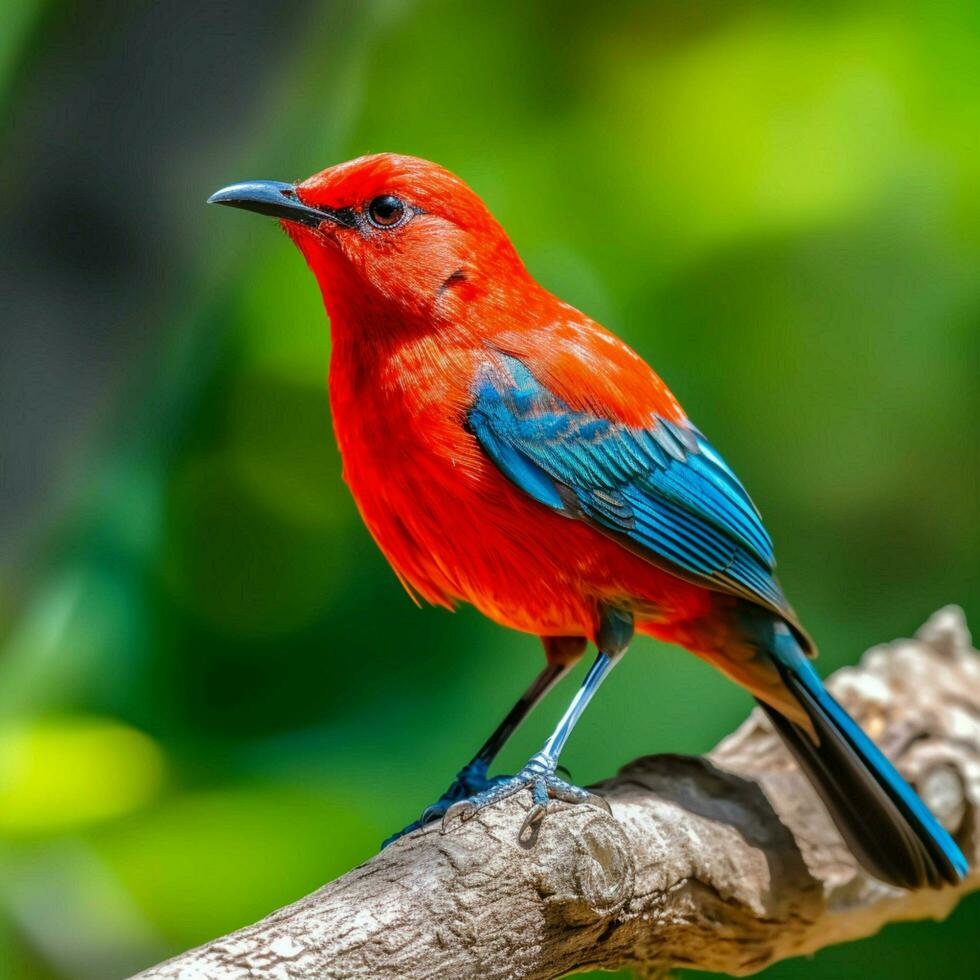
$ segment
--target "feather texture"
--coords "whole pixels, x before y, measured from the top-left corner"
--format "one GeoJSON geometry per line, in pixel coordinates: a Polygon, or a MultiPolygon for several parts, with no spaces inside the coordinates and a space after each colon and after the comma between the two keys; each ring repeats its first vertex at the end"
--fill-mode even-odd
{"type": "Polygon", "coordinates": [[[759,603],[795,624],[795,618],[775,579],[772,543],[750,498],[724,460],[689,422],[650,416],[648,426],[641,428],[605,418],[586,410],[574,410],[537,379],[519,358],[502,354],[484,365],[475,381],[467,423],[485,451],[511,480],[536,500],[569,517],[582,520],[623,541],[651,561],[695,582],[759,603]]]}

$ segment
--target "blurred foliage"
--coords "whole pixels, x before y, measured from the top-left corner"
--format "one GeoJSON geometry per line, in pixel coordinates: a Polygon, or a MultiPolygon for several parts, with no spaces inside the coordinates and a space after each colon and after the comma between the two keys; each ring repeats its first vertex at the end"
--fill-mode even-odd
{"type": "Polygon", "coordinates": [[[48,716],[0,731],[0,834],[11,837],[67,831],[84,824],[106,820],[144,807],[158,793],[164,772],[160,748],[148,737],[114,721],[90,718],[59,718],[48,716]]]}
{"type": "MultiPolygon", "coordinates": [[[[97,429],[61,461],[52,518],[36,529],[29,559],[5,562],[0,604],[6,611],[0,670],[0,973],[19,978],[116,976],[258,917],[372,855],[379,841],[437,795],[540,665],[537,641],[496,629],[474,613],[415,610],[367,536],[341,480],[324,386],[330,341],[317,290],[301,259],[268,222],[202,207],[208,192],[238,177],[296,178],[358,153],[388,149],[434,158],[464,176],[489,202],[542,282],[625,336],[653,363],[751,487],[780,550],[782,579],[832,671],[877,641],[912,632],[935,607],[957,601],[979,622],[980,361],[980,10],[975,3],[627,2],[620,4],[391,2],[295,5],[280,34],[259,37],[253,62],[220,79],[226,114],[201,120],[193,104],[215,82],[206,72],[177,90],[186,119],[135,190],[113,202],[123,228],[144,212],[139,238],[162,239],[148,273],[121,284],[86,280],[81,290],[128,288],[145,297],[112,379],[97,429]],[[244,97],[229,79],[262,68],[261,94],[244,97]]],[[[210,66],[237,29],[231,5],[213,37],[185,18],[137,3],[110,14],[66,3],[17,0],[0,22],[0,106],[13,160],[30,139],[26,97],[36,76],[46,101],[89,81],[104,57],[140,59],[140,118],[152,129],[181,77],[184,47],[203,46],[210,66]],[[66,44],[85,17],[99,42],[80,75],[52,69],[47,54],[66,44]]],[[[749,698],[685,653],[641,639],[580,725],[564,761],[585,782],[646,751],[704,751],[743,717],[749,698]]],[[[771,968],[769,977],[852,977],[980,974],[980,903],[967,900],[947,923],[891,926],[878,938],[771,968]]],[[[515,767],[545,734],[570,681],[506,751],[502,767],[515,767]]],[[[128,102],[124,91],[98,111],[107,135],[128,102]]],[[[74,370],[83,376],[109,361],[94,343],[74,370]]],[[[101,138],[92,153],[126,160],[127,144],[101,138]]]]}

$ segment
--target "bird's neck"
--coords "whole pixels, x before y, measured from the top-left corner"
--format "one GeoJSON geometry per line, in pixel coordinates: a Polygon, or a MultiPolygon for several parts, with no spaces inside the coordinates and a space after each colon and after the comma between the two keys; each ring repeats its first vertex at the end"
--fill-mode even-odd
{"type": "Polygon", "coordinates": [[[407,345],[441,345],[446,348],[485,346],[492,343],[496,335],[518,331],[530,336],[553,316],[557,301],[522,268],[520,274],[489,278],[466,268],[450,271],[431,295],[407,300],[401,294],[393,298],[389,291],[366,283],[347,269],[340,267],[328,278],[321,279],[321,288],[330,326],[333,350],[347,361],[363,364],[382,362],[407,345]]]}
{"type": "Polygon", "coordinates": [[[522,349],[549,346],[543,326],[555,313],[555,300],[528,277],[529,286],[518,289],[511,279],[505,289],[483,290],[470,279],[450,283],[437,309],[421,316],[398,305],[386,303],[376,295],[358,296],[354,291],[324,291],[332,339],[329,384],[336,433],[343,447],[350,433],[359,431],[361,417],[399,418],[403,413],[445,417],[463,416],[478,368],[495,348],[513,350],[516,337],[522,349]]]}

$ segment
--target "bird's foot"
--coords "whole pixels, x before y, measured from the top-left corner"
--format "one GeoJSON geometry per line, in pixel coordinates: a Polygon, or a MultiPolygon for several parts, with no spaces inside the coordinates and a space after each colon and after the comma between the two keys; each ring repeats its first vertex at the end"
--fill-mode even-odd
{"type": "Polygon", "coordinates": [[[488,777],[486,763],[472,762],[459,772],[445,793],[434,803],[425,808],[419,819],[392,835],[383,842],[382,849],[409,833],[441,818],[457,803],[476,798],[492,789],[502,782],[512,778],[506,776],[488,777]]]}
{"type": "Polygon", "coordinates": [[[458,817],[461,822],[465,822],[484,809],[525,790],[531,793],[533,804],[524,821],[519,834],[521,838],[541,822],[553,800],[572,804],[589,803],[603,808],[611,814],[611,808],[605,799],[561,779],[556,774],[558,766],[555,759],[544,753],[537,753],[515,776],[498,778],[495,784],[467,798],[455,802],[446,809],[442,817],[442,831],[446,831],[454,818],[458,817]]]}

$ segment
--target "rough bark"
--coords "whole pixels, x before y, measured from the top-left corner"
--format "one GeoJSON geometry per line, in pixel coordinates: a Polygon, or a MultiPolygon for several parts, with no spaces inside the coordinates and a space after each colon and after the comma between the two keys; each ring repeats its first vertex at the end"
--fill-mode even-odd
{"type": "MultiPolygon", "coordinates": [[[[593,806],[555,805],[532,840],[517,838],[529,802],[518,796],[447,831],[416,832],[320,890],[250,926],[139,974],[145,980],[204,978],[451,977],[555,977],[574,970],[630,966],[650,978],[684,966],[745,976],[781,959],[872,934],[889,921],[945,916],[980,880],[976,871],[958,888],[908,893],[881,884],[858,869],[819,802],[759,710],[706,757],[656,756],[637,760],[597,787],[612,806],[613,817],[593,806]]],[[[858,667],[840,670],[829,684],[836,695],[896,762],[975,865],[978,845],[977,806],[980,796],[980,663],[959,608],[949,607],[936,613],[914,638],[869,650],[858,667]]]]}

